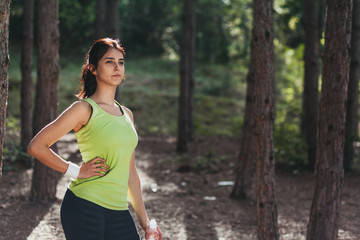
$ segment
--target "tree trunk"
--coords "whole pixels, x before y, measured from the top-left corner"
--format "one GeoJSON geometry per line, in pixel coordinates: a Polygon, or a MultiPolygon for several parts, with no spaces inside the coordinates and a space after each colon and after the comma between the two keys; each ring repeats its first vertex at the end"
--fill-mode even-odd
{"type": "MultiPolygon", "coordinates": [[[[31,95],[33,86],[32,82],[33,52],[33,34],[34,4],[34,0],[28,0],[24,2],[23,23],[23,40],[21,58],[21,72],[22,76],[21,81],[21,131],[21,145],[24,151],[26,149],[33,135],[32,132],[32,99],[31,95]]],[[[29,166],[30,164],[30,157],[26,161],[29,166]]]]}
{"type": "MultiPolygon", "coordinates": [[[[106,0],[106,37],[109,37],[115,39],[119,39],[119,33],[118,14],[118,0],[106,0]]],[[[120,88],[118,87],[115,94],[115,98],[119,103],[120,101],[121,96],[120,92],[120,88]]]]}
{"type": "Polygon", "coordinates": [[[2,0],[0,3],[0,84],[1,82],[0,91],[0,184],[2,181],[2,165],[3,147],[5,135],[6,123],[7,102],[8,96],[8,71],[10,66],[9,51],[8,46],[9,32],[9,28],[10,6],[11,0],[2,0]]]}
{"type": "Polygon", "coordinates": [[[119,33],[118,14],[118,0],[107,0],[106,7],[106,12],[107,10],[106,17],[107,35],[108,37],[116,39],[119,38],[119,33]]]}
{"type": "Polygon", "coordinates": [[[193,132],[193,112],[194,102],[193,98],[194,84],[194,68],[195,56],[194,58],[195,50],[195,25],[196,21],[195,14],[196,0],[185,0],[183,7],[182,24],[183,22],[182,31],[181,47],[180,66],[180,87],[179,106],[178,127],[178,131],[177,152],[186,152],[188,149],[188,140],[192,138],[193,132]]]}
{"type": "Polygon", "coordinates": [[[251,196],[251,192],[253,183],[253,179],[255,163],[256,150],[255,139],[255,121],[254,117],[255,103],[255,95],[254,76],[255,74],[252,62],[253,62],[253,57],[254,51],[252,48],[250,55],[250,62],[249,71],[247,77],[246,103],[245,110],[244,119],[244,123],[242,127],[242,134],[240,142],[240,151],[239,156],[238,165],[236,169],[237,173],[236,179],[231,195],[232,198],[247,198],[251,196]]]}
{"type": "Polygon", "coordinates": [[[302,130],[306,140],[308,155],[308,165],[309,169],[314,169],[316,156],[316,129],[318,106],[318,71],[319,61],[318,57],[319,47],[319,2],[312,0],[304,0],[304,28],[305,32],[304,39],[305,46],[304,55],[305,68],[304,81],[303,104],[303,109],[302,130]]]}
{"type": "MultiPolygon", "coordinates": [[[[36,88],[36,98],[34,116],[34,125],[33,132],[36,133],[57,117],[57,97],[59,73],[59,41],[58,18],[58,0],[40,0],[39,2],[38,57],[38,76],[36,88]]],[[[56,192],[56,184],[60,175],[53,170],[47,167],[38,161],[35,162],[33,177],[31,192],[31,200],[45,202],[54,201],[56,192]]],[[[56,143],[51,147],[56,152],[56,143]]]]}
{"type": "Polygon", "coordinates": [[[104,28],[105,10],[105,0],[97,0],[96,3],[96,9],[95,28],[95,39],[98,39],[104,37],[103,35],[104,33],[103,28],[104,28]]]}
{"type": "Polygon", "coordinates": [[[277,219],[277,209],[275,191],[275,167],[274,144],[273,133],[275,113],[274,110],[274,95],[273,86],[274,82],[273,51],[273,27],[274,23],[273,16],[273,0],[253,0],[253,20],[252,41],[251,41],[253,52],[252,63],[254,68],[255,100],[254,118],[255,124],[256,165],[257,193],[258,238],[261,240],[279,239],[277,219]]]}
{"type": "Polygon", "coordinates": [[[325,40],[323,60],[321,96],[320,101],[318,129],[317,148],[315,171],[315,187],[307,233],[307,240],[316,240],[323,239],[330,240],[337,239],[341,201],[341,194],[343,179],[343,154],[345,127],[347,92],[348,88],[349,72],[351,29],[352,0],[327,0],[327,15],[325,29],[325,40]]]}
{"type": "Polygon", "coordinates": [[[351,55],[350,70],[348,90],[347,110],[346,117],[345,135],[344,158],[344,168],[346,171],[350,171],[353,165],[354,151],[353,143],[358,137],[358,94],[360,71],[359,73],[360,53],[360,0],[353,0],[352,28],[351,47],[351,55]]]}

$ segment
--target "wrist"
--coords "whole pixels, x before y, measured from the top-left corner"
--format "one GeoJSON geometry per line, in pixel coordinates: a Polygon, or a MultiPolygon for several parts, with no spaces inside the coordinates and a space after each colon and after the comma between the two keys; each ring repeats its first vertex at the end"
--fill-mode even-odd
{"type": "Polygon", "coordinates": [[[141,221],[140,220],[140,225],[143,230],[146,231],[146,230],[149,226],[150,224],[150,220],[147,218],[145,219],[141,221]]]}
{"type": "Polygon", "coordinates": [[[64,174],[64,175],[69,177],[70,178],[74,179],[78,177],[80,171],[80,167],[77,165],[71,162],[68,162],[68,167],[65,173],[64,174]]]}

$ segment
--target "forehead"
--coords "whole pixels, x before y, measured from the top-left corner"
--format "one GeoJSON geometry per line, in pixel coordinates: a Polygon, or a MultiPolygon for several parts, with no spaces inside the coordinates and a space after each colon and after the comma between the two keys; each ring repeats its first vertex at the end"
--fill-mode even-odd
{"type": "Polygon", "coordinates": [[[103,59],[108,58],[116,58],[114,59],[124,58],[124,57],[121,51],[115,48],[111,48],[113,47],[109,48],[107,52],[104,54],[103,59]]]}

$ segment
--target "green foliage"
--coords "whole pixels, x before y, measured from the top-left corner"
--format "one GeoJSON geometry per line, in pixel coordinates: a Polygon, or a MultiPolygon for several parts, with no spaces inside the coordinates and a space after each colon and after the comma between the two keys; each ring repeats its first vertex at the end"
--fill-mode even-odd
{"type": "Polygon", "coordinates": [[[243,111],[243,102],[236,99],[223,97],[215,97],[203,95],[198,95],[195,100],[196,103],[195,108],[194,125],[196,133],[202,135],[213,135],[234,136],[234,129],[239,132],[237,121],[238,117],[243,111]]]}
{"type": "MultiPolygon", "coordinates": [[[[77,46],[84,47],[84,43],[90,43],[93,38],[94,34],[95,22],[95,11],[96,1],[72,0],[60,0],[59,3],[59,23],[60,37],[62,52],[68,52],[78,51],[78,48],[74,47],[77,46]]],[[[87,51],[83,47],[82,50],[87,51]]]]}
{"type": "MultiPolygon", "coordinates": [[[[181,28],[182,2],[173,0],[126,0],[119,2],[119,22],[120,38],[126,49],[126,74],[127,80],[120,88],[121,103],[133,110],[137,127],[140,134],[162,133],[176,135],[178,107],[179,59],[181,28]]],[[[195,95],[195,111],[194,122],[196,135],[213,135],[240,136],[243,122],[246,84],[245,80],[248,66],[252,23],[252,0],[198,0],[197,5],[195,95]]],[[[292,0],[278,0],[274,2],[275,16],[275,81],[276,87],[275,154],[278,162],[301,164],[306,163],[306,147],[300,132],[300,126],[303,73],[303,2],[292,0]]],[[[72,0],[60,0],[59,5],[59,22],[61,41],[59,96],[59,113],[76,100],[74,96],[78,85],[83,57],[93,39],[95,20],[96,1],[72,0]]],[[[22,24],[23,0],[12,2],[10,25],[10,34],[11,60],[8,115],[18,119],[20,115],[20,59],[19,51],[22,34],[21,29],[22,24]]],[[[204,156],[194,161],[194,168],[201,168],[209,162],[212,157],[204,156]]],[[[13,141],[14,147],[6,146],[7,152],[14,156],[21,155],[13,141]]],[[[35,6],[35,41],[37,24],[36,19],[37,6],[35,6]]],[[[36,65],[32,74],[36,82],[36,65]]]]}
{"type": "Polygon", "coordinates": [[[303,1],[291,0],[278,0],[274,2],[274,9],[277,14],[275,14],[275,28],[276,34],[280,40],[287,46],[296,48],[300,44],[303,42],[303,37],[304,33],[303,30],[303,26],[304,8],[303,1]]]}
{"type": "Polygon", "coordinates": [[[29,155],[24,151],[20,145],[19,138],[20,126],[19,121],[16,117],[9,116],[6,120],[6,133],[5,142],[3,150],[3,170],[5,171],[16,170],[20,167],[25,166],[28,164],[29,155]]]}
{"type": "Polygon", "coordinates": [[[25,166],[29,163],[25,160],[31,156],[25,152],[20,145],[14,144],[8,146],[4,146],[3,153],[3,170],[5,171],[9,171],[18,170],[21,166],[25,166]]]}
{"type": "Polygon", "coordinates": [[[276,116],[274,133],[275,143],[275,154],[277,162],[282,163],[286,163],[296,165],[301,165],[306,164],[307,154],[307,150],[305,141],[302,136],[300,126],[301,125],[303,81],[303,43],[296,48],[290,48],[281,44],[279,41],[275,40],[275,52],[277,57],[275,62],[276,102],[276,116]]]}
{"type": "Polygon", "coordinates": [[[242,77],[240,76],[233,75],[233,71],[229,70],[226,65],[212,64],[201,64],[200,68],[197,69],[195,76],[196,86],[195,91],[202,94],[206,95],[217,96],[226,96],[233,95],[236,93],[234,88],[242,77]]]}
{"type": "Polygon", "coordinates": [[[169,46],[173,46],[173,39],[175,36],[168,37],[170,32],[174,33],[174,28],[180,29],[174,25],[179,25],[178,19],[180,12],[179,4],[178,1],[170,0],[137,0],[135,1],[124,1],[120,6],[121,17],[120,21],[121,39],[125,46],[130,50],[131,54],[142,55],[140,56],[150,55],[154,55],[158,56],[163,54],[165,50],[165,45],[169,46]]]}
{"type": "MultiPolygon", "coordinates": [[[[180,40],[182,24],[181,19],[183,7],[181,1],[169,0],[141,0],[131,1],[127,0],[118,2],[119,20],[119,37],[130,54],[140,56],[155,56],[170,55],[177,59],[180,49],[180,40]]],[[[197,2],[196,49],[196,58],[203,62],[227,62],[232,59],[247,58],[250,41],[251,15],[250,0],[221,1],[217,0],[202,0],[197,2]]],[[[61,53],[84,53],[94,39],[96,5],[96,1],[72,0],[60,0],[59,5],[59,14],[60,46],[61,53]]],[[[12,2],[10,25],[10,43],[20,43],[22,39],[22,26],[23,0],[12,2]]],[[[34,26],[34,34],[36,42],[38,20],[37,19],[38,5],[35,3],[34,26]]]]}
{"type": "Polygon", "coordinates": [[[228,49],[229,57],[232,59],[240,59],[248,61],[250,49],[250,44],[252,21],[252,7],[251,9],[252,0],[236,0],[238,1],[223,0],[224,6],[224,28],[227,34],[228,49]]]}
{"type": "Polygon", "coordinates": [[[205,62],[221,62],[225,63],[229,61],[228,46],[228,34],[225,30],[224,25],[224,7],[222,1],[216,0],[201,0],[197,2],[197,29],[198,29],[196,37],[197,39],[197,47],[196,47],[198,59],[205,62]]]}

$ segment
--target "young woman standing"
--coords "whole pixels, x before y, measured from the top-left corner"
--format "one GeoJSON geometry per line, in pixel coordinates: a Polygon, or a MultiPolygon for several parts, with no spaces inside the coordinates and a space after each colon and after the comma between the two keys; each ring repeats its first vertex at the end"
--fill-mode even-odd
{"type": "MultiPolygon", "coordinates": [[[[95,41],[86,55],[86,61],[83,67],[81,91],[78,95],[79,101],[74,103],[55,120],[41,130],[31,141],[28,148],[29,153],[47,166],[72,178],[71,182],[62,202],[61,211],[61,219],[66,239],[71,240],[117,240],[135,240],[140,239],[136,227],[128,209],[127,198],[128,196],[148,240],[150,233],[149,222],[142,197],[140,181],[135,164],[135,155],[134,151],[138,141],[131,111],[114,100],[116,89],[125,78],[124,69],[124,59],[125,53],[118,40],[106,38],[95,41]],[[50,149],[50,146],[71,130],[74,130],[84,164],[80,166],[64,160],[50,149]]],[[[157,226],[157,239],[162,240],[162,233],[157,226]]]]}

